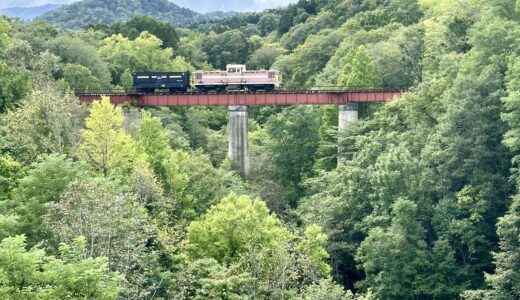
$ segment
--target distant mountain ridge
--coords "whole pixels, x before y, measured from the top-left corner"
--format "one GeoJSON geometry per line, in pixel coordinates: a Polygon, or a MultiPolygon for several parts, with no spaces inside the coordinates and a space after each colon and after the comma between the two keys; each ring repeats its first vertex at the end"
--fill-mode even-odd
{"type": "Polygon", "coordinates": [[[57,9],[44,14],[41,18],[58,27],[65,30],[75,30],[93,24],[111,24],[117,22],[125,22],[137,16],[151,16],[161,21],[169,23],[174,26],[186,25],[199,22],[215,20],[226,18],[234,15],[234,13],[219,13],[201,14],[179,6],[166,0],[85,0],[62,6],[57,9]]]}
{"type": "Polygon", "coordinates": [[[62,4],[47,4],[42,6],[30,7],[12,7],[8,8],[0,9],[0,14],[10,17],[17,17],[23,20],[31,20],[40,16],[46,13],[56,9],[62,6],[62,4]]]}

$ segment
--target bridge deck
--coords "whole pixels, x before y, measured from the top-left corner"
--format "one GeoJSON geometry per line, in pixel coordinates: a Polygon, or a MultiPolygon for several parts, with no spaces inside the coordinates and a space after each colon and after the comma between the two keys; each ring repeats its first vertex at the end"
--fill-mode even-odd
{"type": "Polygon", "coordinates": [[[101,99],[102,96],[109,96],[112,103],[119,104],[130,102],[138,106],[219,106],[242,105],[252,106],[259,105],[315,105],[340,104],[370,102],[386,102],[400,96],[402,92],[392,91],[378,91],[368,92],[357,91],[353,92],[343,91],[307,91],[303,92],[284,92],[262,93],[240,93],[236,92],[220,93],[197,93],[175,94],[153,94],[145,95],[117,93],[89,93],[77,94],[81,102],[88,103],[101,99]]]}

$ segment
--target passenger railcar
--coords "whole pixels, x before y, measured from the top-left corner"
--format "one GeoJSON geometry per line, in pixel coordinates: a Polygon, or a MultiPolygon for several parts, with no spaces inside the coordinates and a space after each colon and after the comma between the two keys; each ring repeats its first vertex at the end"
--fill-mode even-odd
{"type": "Polygon", "coordinates": [[[187,92],[190,85],[190,72],[133,72],[133,85],[137,92],[148,93],[153,93],[157,89],[163,89],[167,90],[171,93],[182,92],[187,92]]]}
{"type": "Polygon", "coordinates": [[[255,91],[259,90],[266,91],[271,91],[280,86],[281,80],[281,76],[279,71],[275,70],[247,71],[245,65],[240,65],[230,64],[226,66],[226,71],[195,71],[193,86],[200,91],[222,91],[231,89],[255,91]]]}

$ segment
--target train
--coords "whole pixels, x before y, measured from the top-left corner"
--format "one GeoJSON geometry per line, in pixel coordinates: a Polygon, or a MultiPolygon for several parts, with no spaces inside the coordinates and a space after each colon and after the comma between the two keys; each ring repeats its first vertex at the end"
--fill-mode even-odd
{"type": "Polygon", "coordinates": [[[220,92],[233,90],[238,91],[248,91],[252,92],[261,91],[271,92],[280,86],[282,79],[279,71],[275,70],[246,70],[246,65],[234,64],[228,64],[225,71],[195,71],[192,77],[190,71],[180,72],[133,72],[133,88],[140,93],[154,93],[158,90],[165,90],[171,93],[185,93],[192,90],[200,92],[220,92]]]}
{"type": "Polygon", "coordinates": [[[190,84],[190,74],[187,70],[186,72],[133,72],[133,87],[137,92],[142,93],[154,93],[156,89],[160,89],[167,90],[171,93],[182,92],[187,92],[190,84]]]}

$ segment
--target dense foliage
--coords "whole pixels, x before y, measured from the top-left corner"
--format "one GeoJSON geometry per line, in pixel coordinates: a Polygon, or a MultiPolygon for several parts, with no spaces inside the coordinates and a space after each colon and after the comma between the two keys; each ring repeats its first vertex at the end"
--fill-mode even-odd
{"type": "Polygon", "coordinates": [[[433,0],[355,1],[347,0],[302,0],[286,8],[237,15],[222,21],[192,23],[188,28],[172,27],[168,9],[153,6],[141,11],[140,1],[115,1],[109,5],[129,4],[141,17],[111,8],[109,17],[94,25],[89,18],[94,15],[105,16],[107,0],[76,3],[83,10],[77,24],[69,24],[74,6],[68,6],[54,15],[78,30],[64,32],[42,21],[28,23],[0,19],[0,289],[1,298],[200,299],[512,299],[520,298],[520,198],[518,194],[520,151],[520,10],[516,0],[433,0]],[[251,176],[241,179],[227,155],[227,109],[220,107],[206,107],[137,109],[127,105],[115,107],[106,98],[89,105],[80,104],[71,91],[81,89],[124,89],[132,85],[132,71],[220,69],[229,63],[244,63],[250,68],[280,69],[286,86],[347,86],[353,88],[403,88],[408,92],[389,104],[360,104],[360,121],[338,131],[338,107],[249,107],[251,176]]]}

